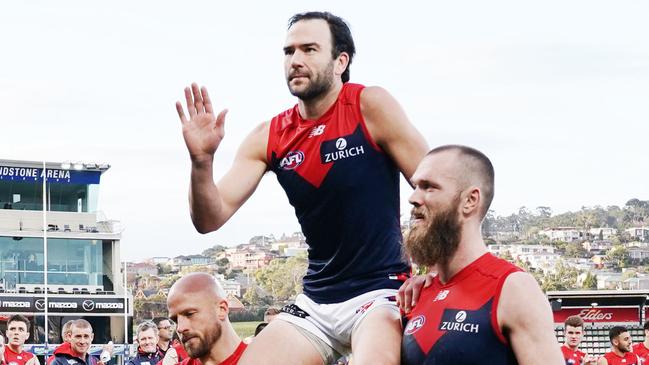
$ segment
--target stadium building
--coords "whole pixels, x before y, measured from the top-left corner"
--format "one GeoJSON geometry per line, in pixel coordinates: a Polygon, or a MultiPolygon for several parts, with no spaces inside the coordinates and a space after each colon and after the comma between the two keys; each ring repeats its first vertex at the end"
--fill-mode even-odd
{"type": "MultiPolygon", "coordinates": [[[[117,221],[107,220],[97,209],[100,179],[110,166],[105,164],[79,163],[60,163],[0,160],[0,330],[4,333],[6,329],[6,319],[13,314],[23,314],[33,322],[27,348],[38,355],[45,355],[62,342],[61,326],[70,319],[84,318],[92,324],[95,335],[93,343],[104,344],[111,340],[117,344],[124,344],[129,337],[124,334],[130,331],[132,316],[132,300],[125,288],[125,275],[120,258],[120,246],[121,230],[117,221]]],[[[121,354],[125,346],[116,346],[116,354],[121,354]]]]}

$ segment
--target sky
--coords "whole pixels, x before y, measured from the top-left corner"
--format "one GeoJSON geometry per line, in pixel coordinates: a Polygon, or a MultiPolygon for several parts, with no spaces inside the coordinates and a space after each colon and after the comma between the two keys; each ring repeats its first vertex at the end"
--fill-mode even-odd
{"type": "MultiPolygon", "coordinates": [[[[106,162],[112,166],[101,178],[99,208],[108,218],[122,221],[122,259],[139,260],[148,257],[198,253],[216,244],[231,245],[245,242],[254,235],[291,233],[300,230],[295,215],[272,172],[263,178],[255,194],[219,231],[205,235],[197,234],[189,218],[187,197],[190,163],[173,103],[182,98],[182,89],[194,81],[207,86],[217,109],[228,108],[226,135],[215,157],[215,179],[227,172],[240,142],[253,127],[295,104],[284,82],[282,49],[288,18],[296,12],[325,9],[348,20],[358,49],[351,68],[351,82],[385,87],[401,104],[411,120],[431,146],[453,143],[475,146],[490,157],[496,169],[496,193],[492,208],[499,215],[508,215],[522,207],[550,206],[554,213],[579,210],[583,206],[624,205],[629,198],[649,199],[649,21],[649,2],[633,0],[461,1],[360,2],[340,1],[99,1],[7,1],[0,5],[0,122],[2,126],[1,159],[106,162]]],[[[407,217],[409,188],[402,182],[402,213],[407,217]]]]}

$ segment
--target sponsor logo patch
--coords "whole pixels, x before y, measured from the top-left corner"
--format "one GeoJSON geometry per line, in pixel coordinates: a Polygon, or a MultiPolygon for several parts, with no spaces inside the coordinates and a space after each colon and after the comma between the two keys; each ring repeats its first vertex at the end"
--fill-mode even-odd
{"type": "Polygon", "coordinates": [[[411,335],[413,334],[423,327],[426,321],[426,319],[424,315],[419,315],[409,321],[404,331],[404,335],[411,335]]]}
{"type": "Polygon", "coordinates": [[[441,290],[437,295],[433,301],[433,302],[445,300],[449,293],[449,290],[441,290]]]}
{"type": "Polygon", "coordinates": [[[292,170],[296,168],[304,162],[305,156],[303,152],[298,150],[299,151],[290,151],[285,157],[280,160],[280,168],[287,170],[292,170]]]}
{"type": "Polygon", "coordinates": [[[471,323],[470,319],[467,312],[463,310],[447,309],[444,312],[438,329],[442,331],[448,331],[470,333],[479,333],[479,323],[471,323]]]}
{"type": "Polygon", "coordinates": [[[365,154],[364,146],[360,142],[353,143],[348,136],[347,138],[342,137],[332,140],[323,142],[321,146],[321,163],[325,164],[337,161],[356,157],[365,154]]]}
{"type": "Polygon", "coordinates": [[[324,124],[316,126],[312,129],[308,137],[309,138],[310,138],[321,135],[323,134],[326,126],[324,124]]]}

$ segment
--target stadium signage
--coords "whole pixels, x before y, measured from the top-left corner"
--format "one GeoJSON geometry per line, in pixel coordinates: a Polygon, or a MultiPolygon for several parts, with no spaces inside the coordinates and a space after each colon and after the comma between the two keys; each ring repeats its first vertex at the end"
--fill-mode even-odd
{"type": "Polygon", "coordinates": [[[555,323],[563,323],[569,316],[576,315],[580,316],[585,322],[596,323],[640,322],[639,307],[598,307],[594,308],[590,307],[586,308],[564,308],[553,313],[555,323]]]}
{"type": "Polygon", "coordinates": [[[10,181],[41,182],[44,177],[51,183],[89,184],[98,184],[100,180],[101,171],[83,171],[59,169],[46,169],[25,167],[0,166],[0,180],[10,181]]]}
{"type": "MultiPolygon", "coordinates": [[[[67,314],[71,313],[80,314],[124,314],[125,306],[124,298],[118,297],[90,297],[86,296],[80,297],[71,297],[51,296],[47,300],[48,313],[55,314],[67,314]]],[[[34,296],[12,296],[6,295],[0,297],[0,312],[13,313],[45,313],[45,299],[42,295],[34,296]]]]}

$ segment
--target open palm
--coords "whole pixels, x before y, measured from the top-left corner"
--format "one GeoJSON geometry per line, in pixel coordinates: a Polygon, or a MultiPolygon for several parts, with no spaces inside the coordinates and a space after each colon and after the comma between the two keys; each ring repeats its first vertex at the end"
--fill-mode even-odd
{"type": "Polygon", "coordinates": [[[181,102],[176,102],[176,108],[182,124],[183,132],[183,136],[191,157],[195,161],[207,159],[212,159],[215,152],[224,136],[224,123],[227,110],[223,110],[217,115],[214,114],[213,107],[206,88],[204,87],[199,88],[197,84],[193,83],[190,90],[189,86],[184,90],[186,101],[187,111],[189,115],[189,120],[185,114],[181,102]]]}

